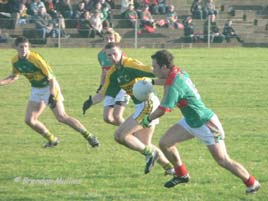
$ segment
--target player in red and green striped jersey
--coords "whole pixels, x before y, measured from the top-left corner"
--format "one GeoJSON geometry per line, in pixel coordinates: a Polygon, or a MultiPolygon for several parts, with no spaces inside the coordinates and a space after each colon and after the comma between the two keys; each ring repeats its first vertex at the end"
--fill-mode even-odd
{"type": "Polygon", "coordinates": [[[184,117],[169,129],[160,140],[160,147],[166,156],[174,166],[176,177],[165,183],[165,187],[169,188],[181,183],[187,183],[190,178],[186,167],[182,160],[176,147],[176,144],[196,137],[204,143],[215,160],[218,164],[232,173],[243,181],[247,187],[246,193],[255,193],[260,187],[259,182],[239,163],[231,159],[227,153],[227,150],[224,141],[224,131],[220,122],[216,114],[211,110],[205,106],[198,92],[187,73],[183,70],[175,65],[173,60],[173,56],[168,50],[160,50],[151,56],[153,69],[154,74],[159,78],[166,79],[164,86],[164,94],[160,106],[152,113],[144,117],[141,124],[145,128],[150,126],[149,123],[154,120],[162,116],[167,112],[170,112],[176,105],[180,110],[184,117]]]}

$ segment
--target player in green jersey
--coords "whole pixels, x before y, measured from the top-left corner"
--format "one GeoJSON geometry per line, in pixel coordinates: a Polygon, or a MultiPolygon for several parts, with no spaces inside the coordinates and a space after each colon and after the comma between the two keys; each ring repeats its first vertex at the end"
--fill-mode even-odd
{"type": "Polygon", "coordinates": [[[26,112],[25,119],[26,124],[30,126],[34,130],[40,134],[48,140],[44,147],[52,147],[58,145],[59,139],[51,133],[43,123],[39,121],[39,117],[45,109],[48,104],[58,121],[68,125],[74,129],[82,134],[84,138],[88,141],[91,146],[94,147],[99,145],[97,138],[92,134],[76,119],[68,115],[65,111],[63,101],[63,97],[59,85],[51,68],[47,62],[37,53],[30,51],[28,38],[22,37],[18,37],[15,41],[15,46],[18,54],[12,59],[12,63],[13,69],[11,74],[7,77],[1,80],[0,81],[0,86],[6,85],[10,84],[14,82],[18,79],[20,74],[24,75],[30,82],[32,88],[30,97],[28,103],[26,112]]]}
{"type": "Polygon", "coordinates": [[[218,164],[238,177],[247,185],[246,193],[255,193],[260,187],[259,182],[239,163],[231,159],[227,153],[224,141],[224,131],[220,122],[216,114],[204,105],[197,90],[186,72],[180,68],[175,66],[173,60],[173,56],[168,50],[160,50],[151,56],[154,74],[159,78],[166,79],[164,86],[164,95],[160,105],[154,112],[144,118],[140,124],[144,127],[148,127],[150,122],[162,116],[167,112],[169,112],[176,106],[180,109],[184,117],[184,118],[168,129],[160,141],[160,147],[166,156],[172,163],[174,165],[176,176],[172,179],[165,183],[165,187],[169,188],[181,183],[185,183],[189,181],[189,175],[187,170],[181,159],[181,158],[175,144],[196,137],[204,143],[215,160],[218,164]]]}
{"type": "MultiPolygon", "coordinates": [[[[104,98],[104,103],[103,118],[105,122],[117,126],[124,122],[125,118],[124,120],[123,114],[125,110],[126,105],[128,104],[129,98],[129,97],[123,89],[118,88],[117,96],[113,97],[108,95],[105,96],[99,93],[99,92],[104,84],[104,81],[107,73],[111,68],[112,64],[110,60],[107,56],[105,52],[104,47],[98,54],[98,59],[99,63],[102,68],[100,83],[99,87],[96,92],[96,95],[92,96],[90,95],[88,99],[84,102],[82,109],[83,109],[83,114],[85,114],[86,110],[90,108],[91,106],[100,103],[104,98]]],[[[121,39],[120,35],[116,32],[112,30],[109,30],[104,33],[104,38],[106,43],[115,42],[115,43],[119,43],[121,39]]]]}
{"type": "Polygon", "coordinates": [[[150,78],[154,78],[151,66],[147,66],[135,59],[130,58],[123,55],[121,48],[117,44],[113,43],[106,44],[105,50],[107,55],[113,64],[112,68],[108,72],[106,76],[105,82],[100,93],[114,97],[119,89],[124,89],[134,102],[135,106],[135,112],[122,123],[116,131],[114,135],[116,141],[121,144],[128,148],[141,153],[145,156],[146,164],[144,172],[145,174],[149,173],[152,168],[157,160],[166,171],[173,169],[171,164],[160,150],[160,149],[153,145],[151,141],[155,128],[156,124],[159,124],[157,119],[151,122],[151,128],[143,128],[139,124],[142,119],[144,115],[149,114],[156,109],[159,104],[157,96],[152,96],[149,100],[143,101],[139,101],[133,96],[132,91],[133,86],[139,79],[143,79],[145,77],[150,78]]]}

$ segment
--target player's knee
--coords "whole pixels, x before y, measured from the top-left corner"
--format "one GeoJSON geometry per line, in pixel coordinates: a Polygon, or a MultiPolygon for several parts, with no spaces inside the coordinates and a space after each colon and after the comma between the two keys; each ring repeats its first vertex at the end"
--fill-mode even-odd
{"type": "Polygon", "coordinates": [[[219,166],[220,164],[220,166],[225,168],[229,166],[230,162],[230,160],[228,158],[224,157],[219,157],[221,158],[217,158],[216,161],[218,164],[219,166]]]}
{"type": "Polygon", "coordinates": [[[124,122],[124,118],[120,116],[116,115],[114,117],[114,121],[116,125],[120,125],[124,122]]]}
{"type": "Polygon", "coordinates": [[[169,146],[165,140],[161,139],[159,143],[159,146],[161,150],[165,150],[168,149],[169,146]]]}
{"type": "Polygon", "coordinates": [[[35,121],[31,118],[25,118],[25,123],[30,126],[34,125],[35,121]]]}
{"type": "Polygon", "coordinates": [[[113,118],[112,118],[109,116],[104,116],[103,118],[104,122],[108,123],[109,124],[113,124],[114,121],[113,118]]]}
{"type": "Polygon", "coordinates": [[[119,132],[115,132],[114,136],[114,140],[119,143],[122,144],[124,141],[124,137],[123,139],[119,132]]]}
{"type": "Polygon", "coordinates": [[[61,114],[63,115],[58,115],[56,116],[57,120],[61,123],[66,123],[66,120],[68,116],[65,114],[61,114]]]}

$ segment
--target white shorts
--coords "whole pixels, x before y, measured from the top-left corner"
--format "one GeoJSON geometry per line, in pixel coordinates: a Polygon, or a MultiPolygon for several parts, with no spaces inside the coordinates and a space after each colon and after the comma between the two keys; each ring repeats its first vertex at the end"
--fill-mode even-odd
{"type": "MultiPolygon", "coordinates": [[[[50,95],[50,87],[48,86],[46,87],[40,88],[32,87],[31,92],[31,94],[29,100],[35,102],[43,102],[41,101],[45,102],[46,106],[48,104],[48,100],[50,95]]],[[[56,101],[63,101],[64,99],[61,92],[59,87],[56,87],[56,91],[57,90],[55,94],[56,94],[55,97],[56,101]]]]}
{"type": "Polygon", "coordinates": [[[122,102],[126,104],[130,103],[129,102],[129,98],[130,99],[129,95],[126,94],[125,90],[121,89],[118,93],[115,98],[114,98],[110,96],[105,96],[104,101],[104,107],[110,106],[114,106],[117,102],[122,102]]]}
{"type": "MultiPolygon", "coordinates": [[[[135,104],[135,111],[133,115],[131,116],[139,123],[141,122],[145,115],[149,115],[150,114],[157,109],[160,104],[160,102],[157,96],[156,95],[152,95],[150,99],[143,102],[139,104],[135,104]]],[[[159,120],[158,118],[154,120],[149,124],[151,125],[155,125],[159,124],[159,120]]]]}
{"type": "Polygon", "coordinates": [[[219,139],[220,140],[223,140],[225,136],[225,134],[222,126],[217,116],[217,115],[214,114],[210,121],[205,124],[202,126],[197,128],[193,128],[189,126],[186,122],[184,118],[179,121],[178,120],[178,125],[182,126],[182,127],[195,137],[196,137],[201,141],[207,145],[212,145],[217,143],[219,139]]]}

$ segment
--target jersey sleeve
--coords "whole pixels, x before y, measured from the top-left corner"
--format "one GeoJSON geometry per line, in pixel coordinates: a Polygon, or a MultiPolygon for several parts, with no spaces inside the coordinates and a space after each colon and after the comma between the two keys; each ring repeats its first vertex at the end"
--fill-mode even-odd
{"type": "Polygon", "coordinates": [[[155,76],[152,71],[153,71],[153,70],[152,66],[148,66],[143,64],[143,63],[138,60],[130,58],[126,59],[123,65],[127,68],[131,69],[132,72],[136,74],[137,77],[148,77],[155,78],[155,76]]]}
{"type": "Polygon", "coordinates": [[[178,90],[176,90],[174,86],[170,85],[171,86],[166,86],[164,96],[159,107],[161,109],[165,111],[166,112],[171,112],[171,111],[177,104],[179,98],[179,94],[178,90]]]}
{"type": "Polygon", "coordinates": [[[20,73],[15,66],[16,61],[18,60],[18,56],[16,56],[11,60],[12,68],[12,74],[15,75],[19,75],[20,73]]]}
{"type": "Polygon", "coordinates": [[[115,80],[116,79],[112,79],[115,77],[112,77],[114,72],[115,72],[115,68],[114,67],[108,71],[105,77],[105,80],[100,92],[100,94],[104,95],[108,95],[112,97],[115,97],[119,91],[120,90],[120,86],[118,84],[115,80]]]}
{"type": "Polygon", "coordinates": [[[29,60],[38,68],[42,71],[42,73],[48,77],[48,81],[49,80],[55,77],[53,72],[50,66],[40,55],[36,53],[32,53],[30,56],[29,60]]]}

